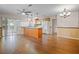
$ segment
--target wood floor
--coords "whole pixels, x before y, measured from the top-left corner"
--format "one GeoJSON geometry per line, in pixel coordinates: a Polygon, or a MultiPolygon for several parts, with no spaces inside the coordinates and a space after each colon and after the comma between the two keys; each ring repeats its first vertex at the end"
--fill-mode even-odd
{"type": "Polygon", "coordinates": [[[43,35],[43,37],[38,39],[35,39],[30,37],[26,37],[22,35],[17,35],[15,34],[13,35],[9,36],[11,35],[2,38],[1,40],[0,38],[0,53],[3,54],[78,54],[79,52],[79,40],[71,39],[67,39],[58,37],[55,35],[43,35]]]}

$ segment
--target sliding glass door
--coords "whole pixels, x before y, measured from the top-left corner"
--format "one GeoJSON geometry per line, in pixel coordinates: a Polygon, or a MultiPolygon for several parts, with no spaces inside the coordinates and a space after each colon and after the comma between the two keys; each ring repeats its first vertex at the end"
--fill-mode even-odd
{"type": "Polygon", "coordinates": [[[3,29],[3,35],[2,44],[2,48],[4,48],[4,52],[7,53],[13,53],[15,50],[17,46],[18,39],[16,39],[21,37],[19,35],[18,37],[18,32],[21,32],[19,30],[20,26],[19,28],[20,23],[19,25],[20,22],[17,20],[8,18],[4,18],[2,19],[3,21],[3,25],[2,23],[3,29]]]}

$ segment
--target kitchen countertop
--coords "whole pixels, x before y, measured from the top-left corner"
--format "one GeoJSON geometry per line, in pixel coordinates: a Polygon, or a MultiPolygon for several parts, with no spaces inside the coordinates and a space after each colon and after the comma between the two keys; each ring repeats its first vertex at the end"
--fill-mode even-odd
{"type": "Polygon", "coordinates": [[[39,28],[43,28],[41,27],[23,27],[26,28],[32,29],[39,28]]]}

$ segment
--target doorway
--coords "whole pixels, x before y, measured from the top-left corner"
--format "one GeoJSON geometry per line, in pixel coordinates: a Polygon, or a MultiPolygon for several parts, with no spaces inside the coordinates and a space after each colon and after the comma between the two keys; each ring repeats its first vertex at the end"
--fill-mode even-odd
{"type": "Polygon", "coordinates": [[[46,19],[44,19],[42,24],[43,34],[47,34],[51,35],[56,33],[56,21],[57,23],[56,19],[48,18],[46,19]]]}

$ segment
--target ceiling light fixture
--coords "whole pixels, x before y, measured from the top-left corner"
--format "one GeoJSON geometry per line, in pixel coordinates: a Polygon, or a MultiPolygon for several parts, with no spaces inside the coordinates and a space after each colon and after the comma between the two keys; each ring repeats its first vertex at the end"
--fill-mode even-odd
{"type": "Polygon", "coordinates": [[[27,14],[23,12],[22,15],[26,15],[27,14]]]}
{"type": "Polygon", "coordinates": [[[24,16],[25,14],[27,17],[28,18],[38,17],[38,12],[34,12],[28,8],[32,7],[32,4],[28,4],[27,7],[27,9],[20,9],[22,10],[17,9],[17,10],[19,13],[17,14],[20,14],[24,16]]]}
{"type": "Polygon", "coordinates": [[[28,6],[27,4],[27,9],[18,9],[16,10],[20,13],[17,14],[27,15],[32,13],[33,12],[28,9],[32,6],[30,3],[28,6]]]}
{"type": "Polygon", "coordinates": [[[67,17],[71,15],[71,11],[65,8],[59,15],[62,17],[66,18],[67,17]]]}

